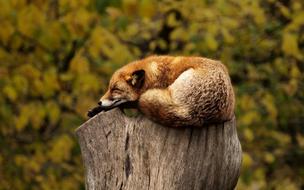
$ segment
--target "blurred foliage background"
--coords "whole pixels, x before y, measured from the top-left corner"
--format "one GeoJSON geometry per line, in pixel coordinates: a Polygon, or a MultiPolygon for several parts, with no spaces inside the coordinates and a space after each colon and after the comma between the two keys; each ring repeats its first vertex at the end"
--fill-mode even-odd
{"type": "Polygon", "coordinates": [[[229,69],[237,97],[237,106],[236,111],[239,135],[243,149],[243,163],[241,177],[236,189],[304,189],[304,65],[304,2],[300,0],[183,0],[176,1],[166,0],[72,0],[0,0],[0,125],[0,189],[40,189],[45,190],[62,189],[67,190],[84,189],[84,172],[79,147],[74,136],[74,130],[87,119],[85,114],[89,108],[96,105],[97,101],[107,87],[107,82],[114,70],[131,61],[153,54],[198,55],[221,60],[229,69]]]}

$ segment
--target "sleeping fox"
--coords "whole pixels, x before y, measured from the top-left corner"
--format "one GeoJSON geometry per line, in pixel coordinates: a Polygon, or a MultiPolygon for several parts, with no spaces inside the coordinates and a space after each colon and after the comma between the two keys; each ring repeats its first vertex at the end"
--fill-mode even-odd
{"type": "Polygon", "coordinates": [[[184,57],[162,56],[151,56],[144,59],[132,62],[124,66],[115,72],[111,78],[107,92],[100,98],[99,106],[88,112],[88,116],[92,117],[101,111],[110,109],[121,106],[127,103],[133,103],[141,112],[152,120],[161,124],[174,127],[189,126],[201,126],[206,123],[215,122],[221,122],[229,120],[234,116],[234,108],[235,100],[233,88],[226,68],[221,62],[201,57],[184,57]]]}

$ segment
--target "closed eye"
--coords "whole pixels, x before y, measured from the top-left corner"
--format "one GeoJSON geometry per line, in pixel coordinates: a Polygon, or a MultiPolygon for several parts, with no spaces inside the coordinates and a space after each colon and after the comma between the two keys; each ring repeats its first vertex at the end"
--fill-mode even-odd
{"type": "Polygon", "coordinates": [[[110,92],[114,93],[118,93],[122,91],[123,90],[121,90],[117,88],[114,88],[110,90],[112,91],[110,92]]]}

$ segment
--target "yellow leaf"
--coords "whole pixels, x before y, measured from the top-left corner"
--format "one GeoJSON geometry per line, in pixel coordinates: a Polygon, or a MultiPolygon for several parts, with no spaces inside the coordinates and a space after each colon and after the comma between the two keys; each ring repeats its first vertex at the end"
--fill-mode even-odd
{"type": "Polygon", "coordinates": [[[289,9],[287,7],[280,3],[277,3],[278,7],[279,7],[279,11],[287,18],[290,18],[290,14],[291,16],[289,9]]]}
{"type": "Polygon", "coordinates": [[[37,160],[31,159],[26,163],[27,165],[27,166],[31,172],[35,172],[36,173],[40,170],[41,166],[38,162],[35,161],[37,160]]]}
{"type": "Polygon", "coordinates": [[[267,93],[263,98],[261,102],[262,102],[262,103],[266,108],[267,112],[268,112],[271,119],[274,123],[276,123],[277,113],[277,109],[274,101],[274,97],[270,94],[267,93]]]}
{"type": "Polygon", "coordinates": [[[68,0],[60,0],[59,2],[59,6],[64,9],[74,9],[83,7],[87,6],[90,2],[89,0],[72,0],[74,1],[68,0]]]}
{"type": "Polygon", "coordinates": [[[10,14],[12,8],[10,4],[10,1],[2,1],[4,0],[0,1],[0,6],[1,10],[0,13],[0,17],[4,17],[8,15],[9,14],[10,14]]]}
{"type": "Polygon", "coordinates": [[[276,58],[274,62],[274,66],[277,71],[281,74],[287,76],[288,74],[288,64],[285,63],[287,62],[284,62],[282,58],[276,58]]]}
{"type": "Polygon", "coordinates": [[[162,39],[158,39],[157,42],[157,43],[161,49],[166,49],[167,47],[167,45],[166,41],[162,39]]]}
{"type": "Polygon", "coordinates": [[[132,24],[130,24],[127,28],[127,29],[126,33],[131,36],[138,34],[139,30],[139,28],[138,24],[134,23],[132,24]]]}
{"type": "Polygon", "coordinates": [[[228,43],[226,44],[234,43],[235,42],[235,38],[226,28],[222,28],[221,31],[225,41],[228,43]]]}
{"type": "Polygon", "coordinates": [[[303,56],[300,51],[298,47],[298,36],[295,34],[288,32],[284,32],[283,36],[282,49],[285,54],[293,56],[301,60],[303,59],[303,56]]]}
{"type": "Polygon", "coordinates": [[[261,121],[260,120],[260,116],[258,112],[254,111],[250,111],[246,113],[240,118],[240,123],[245,126],[247,126],[253,124],[255,122],[261,121]]]}
{"type": "Polygon", "coordinates": [[[50,21],[46,23],[45,26],[41,27],[42,33],[39,39],[39,42],[46,47],[48,47],[48,49],[57,49],[61,47],[61,39],[62,39],[64,35],[63,35],[61,23],[60,23],[56,21],[50,21]]]}
{"type": "Polygon", "coordinates": [[[298,133],[296,137],[297,141],[298,141],[299,145],[303,150],[304,148],[304,135],[303,135],[299,133],[298,133]]]}
{"type": "Polygon", "coordinates": [[[107,7],[106,10],[107,13],[111,19],[115,20],[121,16],[122,14],[121,10],[117,8],[113,7],[107,7]]]}
{"type": "Polygon", "coordinates": [[[63,23],[66,25],[71,36],[71,38],[80,38],[84,36],[87,30],[88,31],[89,30],[91,25],[96,21],[98,17],[97,16],[94,12],[90,12],[84,8],[81,8],[76,11],[72,12],[68,12],[63,18],[63,23]]]}
{"type": "Polygon", "coordinates": [[[56,70],[55,68],[50,68],[44,73],[43,78],[43,94],[45,97],[49,97],[53,95],[60,87],[56,70]]]}
{"type": "Polygon", "coordinates": [[[50,151],[48,153],[49,159],[56,163],[59,163],[66,160],[69,160],[71,156],[71,150],[74,144],[73,140],[67,135],[63,135],[54,140],[54,141],[52,144],[50,151]]]}
{"type": "Polygon", "coordinates": [[[181,40],[185,41],[187,38],[187,31],[185,31],[185,29],[181,27],[179,27],[174,30],[173,31],[170,35],[170,39],[175,40],[181,40]]]}
{"type": "Polygon", "coordinates": [[[301,76],[301,72],[296,64],[292,64],[290,71],[290,76],[293,78],[299,78],[301,76]]]}
{"type": "Polygon", "coordinates": [[[251,157],[248,153],[244,152],[242,158],[243,158],[242,163],[242,168],[247,169],[251,167],[253,163],[253,161],[251,157]]]}
{"type": "Polygon", "coordinates": [[[15,126],[18,132],[19,131],[20,131],[24,129],[29,122],[30,117],[33,110],[32,109],[29,105],[23,105],[20,109],[20,113],[15,119],[15,126]]]}
{"type": "Polygon", "coordinates": [[[213,35],[209,34],[206,34],[205,39],[206,39],[206,43],[207,47],[211,50],[216,50],[218,47],[218,43],[213,35]]]}
{"type": "Polygon", "coordinates": [[[254,139],[254,135],[251,129],[247,128],[245,128],[243,132],[244,136],[245,139],[249,142],[250,142],[254,139]]]}
{"type": "Polygon", "coordinates": [[[79,187],[79,184],[74,182],[76,181],[72,178],[70,177],[63,179],[61,183],[62,183],[61,186],[62,188],[60,189],[68,190],[72,190],[79,189],[78,185],[79,187]]]}
{"type": "Polygon", "coordinates": [[[34,81],[33,82],[33,88],[31,92],[32,94],[37,96],[38,95],[43,95],[44,93],[44,85],[42,81],[38,79],[34,81]]]}
{"type": "Polygon", "coordinates": [[[12,80],[15,88],[16,88],[16,92],[17,90],[19,94],[22,95],[26,94],[29,89],[28,80],[26,78],[21,75],[15,75],[12,80]]]}
{"type": "Polygon", "coordinates": [[[28,6],[27,6],[19,12],[18,11],[18,16],[17,25],[20,32],[25,35],[30,36],[35,36],[39,29],[43,24],[45,21],[45,14],[32,4],[28,6]]]}
{"type": "Polygon", "coordinates": [[[16,100],[18,96],[16,91],[14,87],[13,89],[13,87],[8,85],[9,86],[5,86],[3,90],[3,92],[6,96],[7,97],[13,102],[16,101],[16,100]]]}
{"type": "Polygon", "coordinates": [[[38,129],[41,128],[45,118],[46,112],[46,111],[41,103],[34,103],[30,105],[32,111],[30,113],[30,117],[31,125],[32,125],[34,129],[38,129]]]}
{"type": "Polygon", "coordinates": [[[61,94],[60,92],[59,99],[60,104],[61,104],[68,107],[72,107],[73,101],[73,99],[71,95],[67,93],[63,92],[61,94]]]}
{"type": "Polygon", "coordinates": [[[114,63],[117,65],[125,64],[127,60],[128,61],[131,60],[132,56],[127,47],[120,42],[115,35],[114,35],[110,32],[99,26],[94,29],[94,30],[89,41],[90,46],[89,47],[89,51],[92,56],[96,59],[99,59],[101,54],[107,57],[111,60],[111,64],[114,63]]]}
{"type": "Polygon", "coordinates": [[[25,164],[26,164],[27,160],[27,157],[23,155],[17,154],[16,156],[15,154],[14,161],[15,162],[17,166],[21,166],[25,164]]]}
{"type": "Polygon", "coordinates": [[[264,24],[266,21],[265,12],[264,14],[264,9],[261,7],[260,6],[258,1],[251,1],[252,4],[250,8],[249,8],[254,18],[254,21],[258,24],[264,24]]]}
{"type": "Polygon", "coordinates": [[[175,27],[179,25],[181,23],[176,19],[176,15],[174,14],[170,14],[167,19],[167,25],[171,27],[175,27]]]}
{"type": "Polygon", "coordinates": [[[0,40],[6,45],[10,39],[11,35],[15,32],[15,29],[11,22],[8,20],[4,20],[2,21],[1,22],[1,28],[3,29],[0,29],[0,40]]]}
{"type": "Polygon", "coordinates": [[[294,181],[288,178],[285,179],[281,180],[276,183],[275,184],[275,189],[278,190],[297,190],[301,189],[298,185],[293,182],[294,181]]]}
{"type": "Polygon", "coordinates": [[[264,160],[268,163],[270,164],[274,162],[275,160],[275,158],[273,154],[266,152],[264,155],[264,160]]]}
{"type": "Polygon", "coordinates": [[[270,131],[268,132],[270,136],[278,142],[281,144],[279,145],[286,145],[290,143],[291,141],[291,139],[289,135],[276,131],[272,130],[274,131],[270,131]]]}
{"type": "Polygon", "coordinates": [[[24,65],[20,65],[20,67],[18,69],[19,73],[23,76],[24,76],[30,80],[28,81],[35,81],[35,80],[40,78],[41,74],[41,72],[36,68],[35,68],[33,64],[22,64],[24,65]]]}
{"type": "Polygon", "coordinates": [[[157,9],[156,10],[157,2],[158,1],[150,0],[141,0],[140,2],[139,11],[141,16],[151,18],[155,13],[157,9]]]}
{"type": "Polygon", "coordinates": [[[124,0],[122,1],[122,5],[124,12],[128,15],[135,15],[138,11],[138,4],[136,0],[124,0]]]}
{"type": "Polygon", "coordinates": [[[47,101],[46,108],[49,120],[51,124],[51,125],[55,125],[58,121],[60,118],[60,114],[61,112],[59,106],[53,101],[49,101],[48,103],[47,101]]]}
{"type": "Polygon", "coordinates": [[[263,181],[265,178],[265,170],[263,168],[259,168],[255,170],[253,174],[253,175],[255,179],[263,181]]]}
{"type": "Polygon", "coordinates": [[[242,110],[251,110],[256,108],[256,106],[255,101],[253,97],[248,95],[244,95],[240,97],[238,103],[239,103],[242,110]]]}
{"type": "Polygon", "coordinates": [[[86,58],[80,55],[76,55],[73,59],[70,64],[70,71],[71,71],[78,74],[83,74],[89,72],[89,64],[86,58]]]}
{"type": "Polygon", "coordinates": [[[294,94],[297,92],[298,88],[298,80],[295,78],[291,78],[288,83],[283,85],[283,88],[287,95],[288,94],[290,96],[296,95],[294,94]]]}

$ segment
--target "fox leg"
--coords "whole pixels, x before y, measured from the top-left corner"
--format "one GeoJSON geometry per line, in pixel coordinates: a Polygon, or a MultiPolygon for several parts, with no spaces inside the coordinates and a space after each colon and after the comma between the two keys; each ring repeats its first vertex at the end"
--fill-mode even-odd
{"type": "Polygon", "coordinates": [[[172,93],[169,88],[165,89],[151,89],[142,94],[139,100],[138,104],[140,111],[153,120],[165,125],[174,127],[191,125],[193,122],[193,117],[192,119],[187,106],[180,103],[172,98],[172,93]]]}

